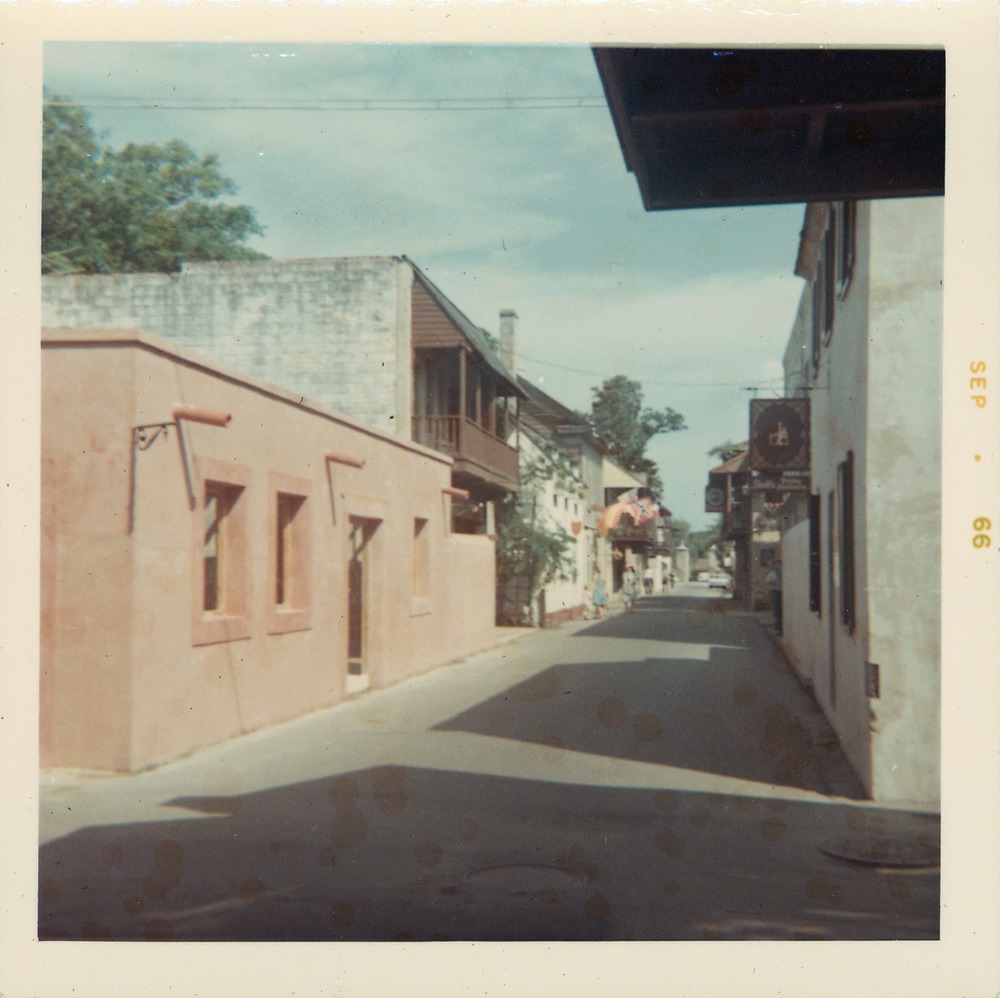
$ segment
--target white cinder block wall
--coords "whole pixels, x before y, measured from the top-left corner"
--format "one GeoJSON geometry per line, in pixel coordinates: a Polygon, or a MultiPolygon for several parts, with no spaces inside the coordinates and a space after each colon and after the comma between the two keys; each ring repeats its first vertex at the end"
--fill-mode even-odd
{"type": "Polygon", "coordinates": [[[414,272],[408,262],[398,257],[354,257],[304,260],[190,264],[178,275],[146,274],[48,276],[42,283],[43,326],[53,328],[125,327],[151,332],[207,355],[222,364],[276,384],[398,436],[408,438],[411,406],[411,358],[410,292],[414,272]]]}

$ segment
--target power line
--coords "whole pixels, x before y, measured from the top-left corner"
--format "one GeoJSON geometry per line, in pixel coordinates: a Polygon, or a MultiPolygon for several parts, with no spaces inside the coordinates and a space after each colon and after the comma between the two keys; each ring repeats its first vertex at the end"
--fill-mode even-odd
{"type": "Polygon", "coordinates": [[[585,109],[607,109],[605,98],[590,96],[549,97],[505,97],[389,98],[352,98],[264,100],[235,98],[229,99],[102,97],[82,97],[71,100],[44,100],[47,107],[67,107],[83,105],[89,108],[125,110],[196,111],[303,111],[324,112],[347,111],[352,112],[375,111],[459,111],[585,109]]]}
{"type": "MultiPolygon", "coordinates": [[[[672,382],[643,379],[643,384],[664,387],[712,388],[721,387],[735,387],[747,390],[758,390],[746,388],[744,382],[722,382],[706,383],[672,382]]],[[[530,362],[571,372],[599,378],[607,376],[607,372],[600,372],[577,368],[535,358],[519,353],[519,358],[530,362]]],[[[762,385],[784,381],[784,377],[780,376],[772,379],[764,379],[762,385]]]]}

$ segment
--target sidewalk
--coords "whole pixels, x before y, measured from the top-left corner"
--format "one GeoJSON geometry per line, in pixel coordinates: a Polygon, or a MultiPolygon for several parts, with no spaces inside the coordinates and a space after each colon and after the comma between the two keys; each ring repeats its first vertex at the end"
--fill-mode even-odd
{"type": "MultiPolygon", "coordinates": [[[[210,775],[194,778],[194,782],[207,784],[212,793],[224,793],[235,789],[239,781],[225,775],[226,759],[260,753],[264,760],[270,755],[299,757],[321,736],[324,726],[340,712],[358,709],[367,702],[376,702],[383,691],[366,689],[348,695],[343,701],[329,708],[239,736],[225,742],[202,748],[188,755],[136,773],[121,773],[70,768],[50,768],[40,774],[40,845],[93,823],[105,824],[115,821],[144,820],[143,815],[152,815],[191,785],[192,775],[203,769],[210,775]]],[[[502,649],[535,633],[537,629],[529,627],[496,627],[494,646],[451,665],[441,665],[426,675],[499,653],[502,649]]],[[[424,677],[416,676],[398,686],[404,687],[424,677]]],[[[270,769],[266,765],[259,771],[266,774],[270,769]]],[[[274,771],[274,779],[286,778],[274,771]]]]}

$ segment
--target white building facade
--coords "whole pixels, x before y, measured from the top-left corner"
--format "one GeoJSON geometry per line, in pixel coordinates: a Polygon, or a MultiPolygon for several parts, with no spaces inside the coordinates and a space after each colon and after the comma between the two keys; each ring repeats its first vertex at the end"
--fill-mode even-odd
{"type": "Polygon", "coordinates": [[[929,197],[809,205],[796,271],[807,280],[784,359],[787,395],[811,399],[811,493],[795,500],[782,538],[785,651],[802,678],[809,684],[871,796],[876,800],[913,802],[937,807],[940,800],[940,611],[942,418],[941,405],[943,198],[929,197]]]}

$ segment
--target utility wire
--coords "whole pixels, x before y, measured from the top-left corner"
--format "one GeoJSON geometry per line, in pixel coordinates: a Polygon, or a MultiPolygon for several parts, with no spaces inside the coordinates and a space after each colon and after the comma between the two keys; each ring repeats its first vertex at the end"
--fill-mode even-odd
{"type": "MultiPolygon", "coordinates": [[[[700,388],[733,387],[741,388],[745,390],[758,390],[746,388],[744,382],[725,382],[703,383],[657,381],[649,379],[643,379],[642,384],[664,387],[681,387],[700,388]]],[[[599,378],[607,376],[607,372],[600,372],[572,367],[531,357],[519,352],[517,358],[541,365],[599,378]]],[[[784,376],[780,376],[762,381],[762,386],[771,383],[784,382],[784,376]]]]}
{"type": "Polygon", "coordinates": [[[81,105],[91,108],[126,110],[197,111],[408,111],[471,111],[504,110],[593,109],[607,109],[606,99],[599,97],[569,97],[400,98],[354,99],[349,98],[268,100],[230,99],[99,97],[82,97],[71,100],[44,100],[47,107],[66,107],[81,105]]]}

